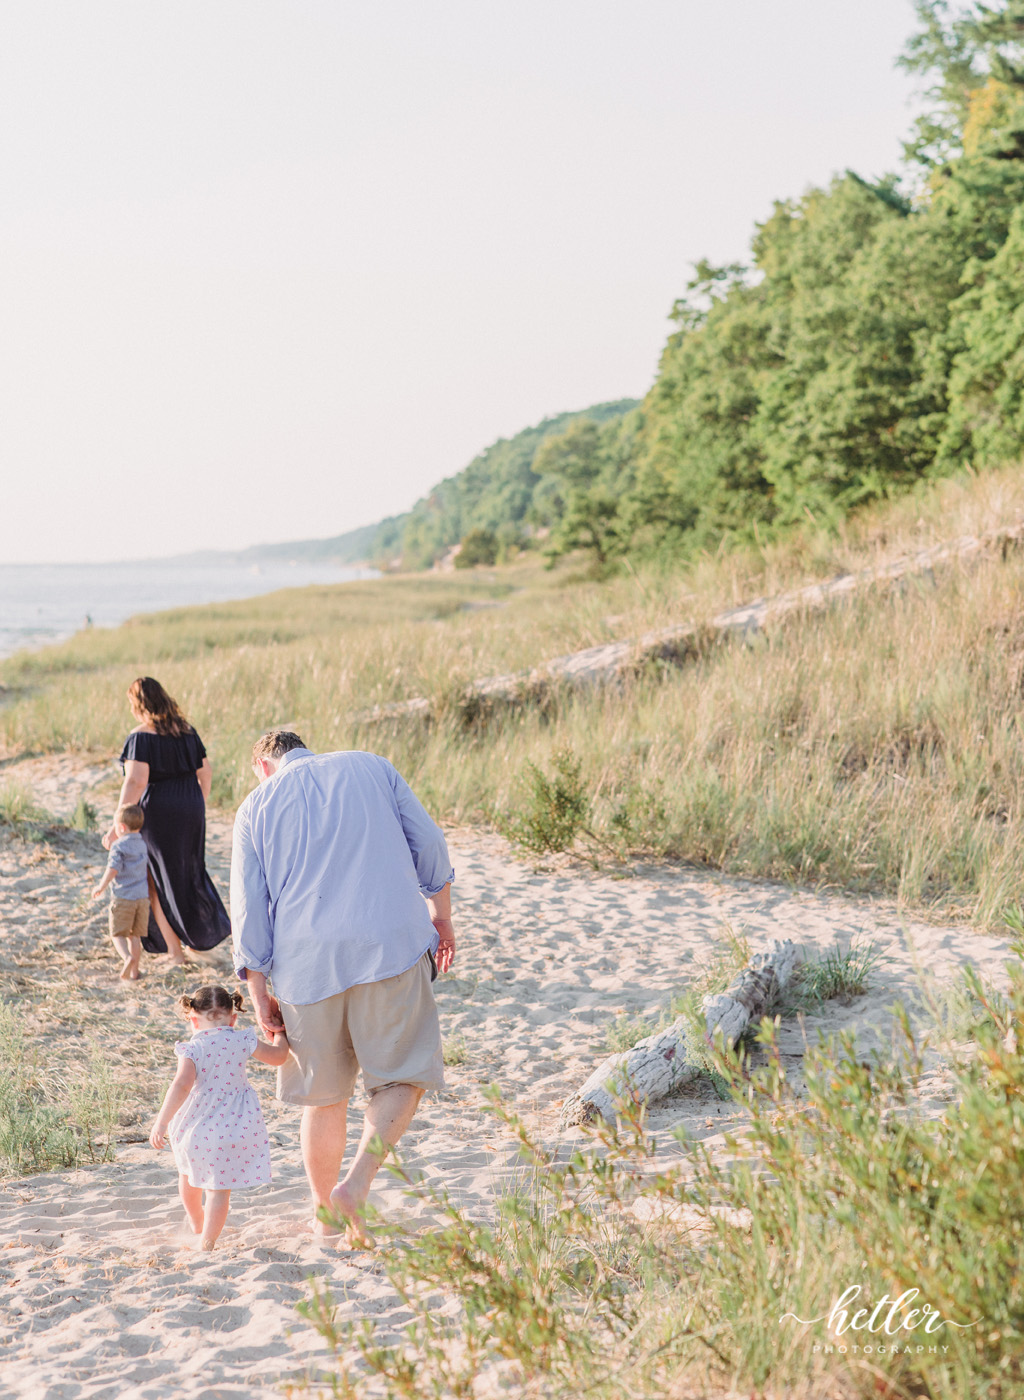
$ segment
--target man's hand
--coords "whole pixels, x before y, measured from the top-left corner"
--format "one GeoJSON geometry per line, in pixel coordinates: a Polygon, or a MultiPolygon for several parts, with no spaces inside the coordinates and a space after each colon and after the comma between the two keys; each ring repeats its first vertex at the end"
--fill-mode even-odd
{"type": "Polygon", "coordinates": [[[277,998],[267,993],[260,995],[253,994],[254,1012],[259,1030],[265,1039],[270,1042],[274,1041],[275,1036],[281,1034],[285,1029],[279,1003],[277,998]]]}
{"type": "Polygon", "coordinates": [[[438,918],[431,920],[440,938],[435,956],[439,973],[449,971],[453,963],[455,954],[455,938],[451,918],[438,918]]]}

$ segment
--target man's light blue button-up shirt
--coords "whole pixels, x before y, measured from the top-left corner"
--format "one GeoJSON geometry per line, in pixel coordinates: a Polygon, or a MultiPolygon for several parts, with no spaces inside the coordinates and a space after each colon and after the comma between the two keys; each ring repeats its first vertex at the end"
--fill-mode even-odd
{"type": "Polygon", "coordinates": [[[235,969],[242,978],[248,968],[272,977],[274,993],[286,1003],[301,1005],[323,1000],[354,985],[382,980],[406,971],[439,942],[423,897],[439,892],[454,876],[443,834],[390,762],[369,752],[351,751],[316,755],[304,748],[285,753],[276,772],[245,799],[235,816],[230,897],[235,969]]]}

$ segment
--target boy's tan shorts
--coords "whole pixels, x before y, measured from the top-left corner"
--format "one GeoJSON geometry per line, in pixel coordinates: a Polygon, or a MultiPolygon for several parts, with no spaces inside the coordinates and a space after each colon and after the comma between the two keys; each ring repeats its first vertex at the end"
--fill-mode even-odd
{"type": "Polygon", "coordinates": [[[147,935],[150,909],[150,899],[127,900],[112,896],[109,907],[109,929],[111,937],[137,938],[142,939],[147,935]]]}
{"type": "Polygon", "coordinates": [[[440,1028],[431,982],[430,962],[426,952],[413,967],[395,977],[356,986],[318,1002],[305,1005],[280,1004],[292,1054],[278,1070],[277,1096],[282,1102],[304,1106],[327,1106],[351,1099],[359,1069],[368,1095],[395,1084],[407,1084],[426,1090],[444,1088],[443,1061],[440,1028]]]}

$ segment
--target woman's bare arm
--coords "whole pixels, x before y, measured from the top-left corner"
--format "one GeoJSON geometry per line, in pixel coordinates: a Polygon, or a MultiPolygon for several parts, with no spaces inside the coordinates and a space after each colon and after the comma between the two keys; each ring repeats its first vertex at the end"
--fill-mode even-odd
{"type": "MultiPolygon", "coordinates": [[[[136,760],[126,760],[124,766],[124,778],[118,801],[118,808],[137,803],[145,791],[149,781],[149,764],[136,760]]],[[[102,839],[103,848],[108,849],[118,835],[112,826],[102,839]]]]}
{"type": "Polygon", "coordinates": [[[197,771],[197,779],[205,801],[209,802],[210,794],[212,783],[212,769],[208,758],[204,757],[202,765],[197,771]]]}

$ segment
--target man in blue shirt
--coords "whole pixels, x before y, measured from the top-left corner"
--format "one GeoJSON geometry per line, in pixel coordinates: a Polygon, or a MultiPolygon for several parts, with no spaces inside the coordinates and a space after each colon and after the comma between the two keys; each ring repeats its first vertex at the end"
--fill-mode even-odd
{"type": "Polygon", "coordinates": [[[359,751],[315,755],[293,732],[277,730],[261,736],[253,749],[253,770],[260,784],[239,807],[234,826],[231,877],[231,908],[235,969],[248,986],[259,1027],[267,1038],[284,1027],[293,1053],[278,1072],[278,1098],[303,1107],[300,1141],[315,1209],[345,1218],[353,1243],[363,1238],[360,1220],[372,1181],[384,1156],[378,1148],[394,1146],[410,1123],[424,1091],[443,1087],[442,1039],[431,984],[434,967],[447,972],[455,955],[449,889],[454,876],[444,837],[395,768],[383,757],[359,751]],[[338,1180],[346,1142],[347,1105],[360,1068],[369,1099],[360,1146],[343,1182],[338,1180]]]}

